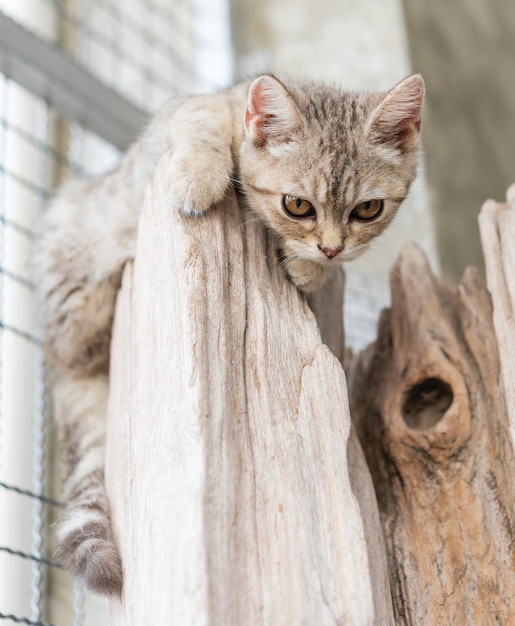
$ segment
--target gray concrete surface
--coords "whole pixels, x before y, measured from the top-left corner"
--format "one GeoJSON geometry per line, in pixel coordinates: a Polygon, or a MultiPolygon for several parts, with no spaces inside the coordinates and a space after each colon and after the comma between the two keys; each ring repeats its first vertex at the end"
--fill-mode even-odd
{"type": "Polygon", "coordinates": [[[504,199],[506,189],[515,179],[515,0],[435,0],[404,0],[407,28],[414,69],[421,71],[427,82],[427,98],[423,133],[428,180],[435,222],[438,248],[444,277],[453,282],[459,281],[466,264],[483,267],[476,217],[485,198],[504,199]]]}

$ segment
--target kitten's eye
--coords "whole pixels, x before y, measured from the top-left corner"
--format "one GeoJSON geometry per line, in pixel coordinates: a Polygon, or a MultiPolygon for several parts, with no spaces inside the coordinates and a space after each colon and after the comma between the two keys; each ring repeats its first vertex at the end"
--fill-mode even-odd
{"type": "Polygon", "coordinates": [[[283,199],[283,205],[286,212],[293,217],[298,218],[310,218],[316,216],[316,212],[312,204],[307,200],[302,198],[289,195],[285,195],[283,199]]]}
{"type": "Polygon", "coordinates": [[[371,220],[377,217],[381,214],[383,207],[383,200],[374,199],[369,201],[363,202],[354,208],[350,215],[350,217],[355,219],[364,221],[371,220]]]}

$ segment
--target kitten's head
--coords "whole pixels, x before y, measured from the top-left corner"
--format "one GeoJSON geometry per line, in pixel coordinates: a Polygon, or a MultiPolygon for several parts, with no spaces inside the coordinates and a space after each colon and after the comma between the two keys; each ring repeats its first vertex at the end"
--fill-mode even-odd
{"type": "Polygon", "coordinates": [[[289,255],[326,264],[354,259],[366,250],[370,241],[383,232],[407,194],[416,173],[424,83],[420,75],[412,75],[385,94],[355,94],[317,85],[285,85],[271,76],[260,76],[250,85],[245,116],[245,134],[240,153],[240,183],[252,207],[280,238],[289,255]]]}

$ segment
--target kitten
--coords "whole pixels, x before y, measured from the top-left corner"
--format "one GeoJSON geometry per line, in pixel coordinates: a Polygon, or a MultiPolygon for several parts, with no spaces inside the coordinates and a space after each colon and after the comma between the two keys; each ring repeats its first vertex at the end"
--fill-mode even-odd
{"type": "Polygon", "coordinates": [[[250,207],[277,236],[289,276],[299,288],[307,292],[319,288],[333,264],[356,258],[389,225],[416,174],[424,82],[418,74],[407,78],[387,93],[354,94],[311,83],[284,83],[266,74],[253,81],[213,95],[171,100],[155,117],[116,169],[98,179],[69,182],[61,189],[44,216],[35,259],[45,355],[54,375],[55,410],[63,454],[66,508],[57,532],[59,559],[73,575],[83,578],[88,588],[103,594],[119,594],[122,586],[122,568],[110,528],[108,508],[103,481],[105,419],[108,390],[109,344],[115,299],[124,262],[134,256],[137,225],[145,186],[164,152],[172,153],[169,186],[170,204],[193,216],[200,216],[222,199],[233,179],[250,207]]]}

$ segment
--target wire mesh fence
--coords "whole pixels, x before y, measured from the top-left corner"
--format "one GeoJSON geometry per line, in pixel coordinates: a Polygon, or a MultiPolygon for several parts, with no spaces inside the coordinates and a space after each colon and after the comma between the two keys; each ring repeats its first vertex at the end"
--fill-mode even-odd
{"type": "MultiPolygon", "coordinates": [[[[0,512],[0,619],[17,623],[34,624],[52,623],[53,606],[49,594],[60,568],[52,556],[54,550],[49,529],[61,507],[55,495],[60,489],[53,471],[52,437],[49,433],[49,406],[45,392],[42,352],[37,327],[33,285],[31,281],[30,256],[36,232],[37,219],[57,182],[69,175],[70,171],[88,173],[86,153],[103,154],[103,159],[93,159],[96,165],[107,166],[117,158],[117,152],[78,126],[69,127],[45,102],[5,77],[0,77],[0,272],[0,512]]],[[[74,620],[60,623],[84,624],[80,609],[82,592],[76,589],[74,620]]],[[[72,584],[61,574],[62,582],[59,594],[72,596],[72,584]]]]}
{"type": "MultiPolygon", "coordinates": [[[[85,595],[79,585],[74,585],[53,559],[54,545],[50,527],[59,513],[59,483],[53,450],[55,439],[50,418],[51,407],[45,394],[42,354],[37,328],[33,285],[31,281],[30,260],[38,216],[56,187],[71,174],[94,175],[110,169],[119,159],[118,150],[75,121],[63,119],[55,109],[16,82],[0,76],[0,512],[0,621],[30,624],[91,625],[106,622],[105,604],[85,595]]],[[[108,87],[145,111],[154,111],[165,98],[178,92],[192,91],[195,81],[193,46],[192,3],[188,0],[171,3],[155,0],[129,0],[123,4],[108,0],[19,0],[15,3],[0,0],[0,11],[42,40],[55,45],[108,87]]]]}
{"type": "Polygon", "coordinates": [[[128,0],[122,3],[115,0],[19,0],[15,3],[8,0],[0,0],[0,8],[17,22],[47,41],[58,46],[101,81],[144,110],[153,111],[169,96],[178,92],[179,88],[188,92],[195,88],[195,39],[192,1],[178,0],[172,3],[162,0],[128,0]]]}

